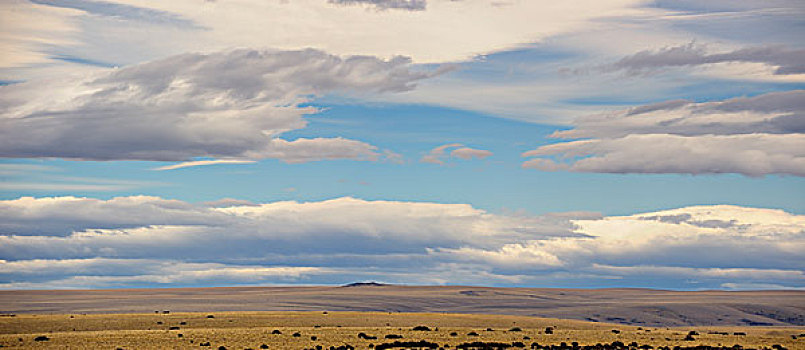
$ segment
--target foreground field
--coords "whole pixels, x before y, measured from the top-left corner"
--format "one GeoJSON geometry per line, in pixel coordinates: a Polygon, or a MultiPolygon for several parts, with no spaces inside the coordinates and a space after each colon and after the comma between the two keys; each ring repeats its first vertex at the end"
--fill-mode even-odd
{"type": "Polygon", "coordinates": [[[475,342],[497,342],[509,346],[555,345],[576,342],[581,346],[603,343],[621,342],[627,345],[633,342],[655,348],[663,346],[732,346],[736,344],[749,348],[805,349],[805,327],[699,327],[665,328],[640,327],[580,321],[516,316],[419,313],[359,312],[260,312],[165,313],[161,310],[147,314],[39,315],[4,315],[0,317],[0,345],[9,348],[131,349],[180,349],[184,348],[237,349],[293,349],[343,347],[348,345],[357,349],[382,348],[394,342],[426,340],[444,348],[458,348],[463,344],[475,342]],[[386,339],[386,335],[400,335],[401,339],[386,339]],[[431,330],[413,330],[418,326],[426,326],[431,330]],[[694,340],[684,340],[692,330],[694,340]],[[367,337],[358,337],[363,332],[367,337]]]}

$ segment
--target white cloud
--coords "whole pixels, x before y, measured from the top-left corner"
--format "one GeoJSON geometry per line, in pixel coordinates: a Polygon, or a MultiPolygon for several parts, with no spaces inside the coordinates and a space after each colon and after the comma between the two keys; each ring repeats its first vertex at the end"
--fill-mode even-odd
{"type": "Polygon", "coordinates": [[[572,220],[576,232],[587,235],[580,237],[560,237],[506,244],[496,249],[438,249],[437,253],[446,255],[453,259],[487,263],[512,272],[559,270],[626,277],[666,276],[670,279],[730,279],[739,281],[760,280],[786,281],[799,285],[805,284],[804,262],[797,252],[805,248],[805,217],[793,215],[779,210],[748,208],[729,206],[700,206],[621,217],[607,217],[601,220],[572,220]],[[683,216],[685,221],[673,221],[683,216]]]}
{"type": "Polygon", "coordinates": [[[616,279],[650,287],[684,288],[683,281],[697,280],[697,286],[718,288],[727,283],[768,283],[801,288],[805,266],[800,254],[805,248],[805,217],[778,210],[725,206],[701,206],[601,219],[587,213],[535,216],[493,214],[464,204],[376,201],[342,198],[319,202],[280,202],[257,204],[229,199],[219,203],[196,205],[180,201],[140,196],[104,200],[68,197],[48,198],[24,198],[0,202],[0,282],[5,288],[84,287],[160,284],[185,285],[215,280],[233,284],[303,283],[337,283],[381,277],[390,282],[427,283],[482,283],[489,280],[522,285],[551,276],[564,280],[582,279],[592,285],[616,279]]]}
{"type": "Polygon", "coordinates": [[[170,165],[155,168],[154,170],[162,171],[163,170],[172,170],[190,167],[211,165],[222,164],[250,164],[256,162],[252,160],[219,159],[221,160],[211,160],[191,161],[170,165]]]}
{"type": "MultiPolygon", "coordinates": [[[[141,51],[130,54],[143,60],[190,51],[213,51],[236,47],[277,48],[291,50],[312,47],[341,55],[409,56],[419,63],[449,62],[465,60],[480,54],[518,47],[520,45],[539,41],[553,35],[583,28],[596,18],[641,12],[634,7],[644,2],[637,0],[621,0],[604,3],[593,1],[578,1],[570,3],[548,3],[541,1],[513,1],[507,6],[496,6],[488,0],[430,0],[414,0],[363,0],[337,1],[315,0],[276,1],[243,0],[223,2],[213,1],[200,3],[192,0],[162,1],[121,0],[112,2],[79,2],[41,1],[53,4],[55,9],[82,13],[71,24],[75,27],[109,29],[78,33],[74,38],[87,41],[85,47],[67,48],[78,56],[92,55],[101,60],[127,59],[114,51],[131,52],[132,42],[149,43],[141,51]],[[142,41],[137,31],[129,30],[137,26],[147,25],[152,29],[147,34],[158,33],[171,41],[172,45],[142,41]],[[344,6],[335,3],[359,3],[388,11],[369,9],[363,6],[344,6]],[[152,17],[164,19],[155,23],[152,17]],[[121,31],[130,35],[121,37],[121,31]],[[144,16],[152,13],[160,16],[144,16]]],[[[33,6],[21,3],[15,7],[33,6]]]]}
{"type": "Polygon", "coordinates": [[[73,10],[33,4],[27,1],[18,0],[0,2],[0,45],[4,51],[0,58],[0,67],[18,67],[35,64],[39,64],[49,61],[47,53],[43,53],[41,49],[47,45],[62,45],[75,44],[73,37],[80,29],[71,21],[81,12],[73,10]]]}
{"type": "Polygon", "coordinates": [[[53,157],[82,160],[138,160],[187,161],[197,157],[246,160],[274,158],[293,163],[327,159],[377,160],[382,154],[372,145],[339,137],[287,140],[279,138],[282,133],[306,127],[303,115],[317,112],[316,108],[299,106],[311,96],[335,91],[360,94],[411,90],[416,82],[439,72],[411,71],[408,59],[401,57],[384,60],[366,56],[337,57],[317,50],[287,51],[236,50],[209,54],[185,54],[119,69],[112,69],[82,77],[34,81],[0,87],[3,92],[0,103],[5,109],[0,116],[0,157],[53,157]]]}
{"type": "Polygon", "coordinates": [[[544,40],[509,51],[479,57],[476,61],[462,63],[462,70],[424,83],[415,91],[381,97],[385,101],[425,103],[483,112],[489,115],[533,122],[569,125],[574,118],[604,110],[625,108],[639,103],[677,97],[703,99],[714,94],[710,84],[722,82],[718,96],[753,93],[760,84],[777,83],[800,83],[805,81],[805,73],[775,74],[778,67],[797,65],[796,56],[802,54],[799,33],[794,29],[805,11],[799,4],[764,3],[761,9],[746,7],[736,3],[725,3],[716,7],[682,4],[675,2],[653,2],[627,15],[595,19],[582,28],[554,35],[544,40]],[[628,74],[626,70],[599,69],[641,52],[656,53],[668,48],[684,47],[692,42],[707,49],[702,55],[720,62],[697,65],[688,65],[652,70],[643,70],[638,74],[628,74]],[[768,50],[769,57],[758,53],[768,50]]]}
{"type": "Polygon", "coordinates": [[[717,102],[695,103],[687,101],[671,101],[600,114],[578,119],[573,129],[555,133],[553,137],[570,138],[592,138],[546,145],[524,153],[523,157],[538,157],[524,162],[523,167],[551,171],[564,170],[585,172],[632,173],[686,173],[695,174],[736,173],[752,176],[761,176],[771,174],[805,175],[805,125],[802,121],[804,91],[791,91],[770,93],[753,97],[740,97],[717,102]]]}
{"type": "Polygon", "coordinates": [[[137,285],[181,285],[211,283],[245,283],[252,284],[297,282],[316,275],[328,274],[328,269],[313,267],[275,266],[268,267],[241,265],[227,265],[215,263],[189,263],[169,260],[89,258],[91,259],[34,260],[14,261],[0,261],[0,289],[51,288],[65,289],[111,287],[123,287],[137,285]],[[9,276],[25,276],[30,280],[22,282],[6,282],[9,276]]]}

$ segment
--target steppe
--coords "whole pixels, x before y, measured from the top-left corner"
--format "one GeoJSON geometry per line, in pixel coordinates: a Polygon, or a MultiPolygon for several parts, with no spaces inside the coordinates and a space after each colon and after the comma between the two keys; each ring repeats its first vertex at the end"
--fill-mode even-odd
{"type": "Polygon", "coordinates": [[[569,349],[600,346],[600,348],[657,348],[679,346],[683,349],[708,346],[723,348],[739,345],[745,348],[805,349],[805,292],[791,291],[726,292],[722,291],[685,292],[638,289],[612,289],[594,290],[462,287],[420,287],[357,285],[348,287],[287,287],[154,289],[56,291],[0,291],[0,346],[15,348],[126,349],[196,348],[257,349],[264,345],[270,349],[389,348],[485,348],[483,344],[510,347],[569,349]]]}

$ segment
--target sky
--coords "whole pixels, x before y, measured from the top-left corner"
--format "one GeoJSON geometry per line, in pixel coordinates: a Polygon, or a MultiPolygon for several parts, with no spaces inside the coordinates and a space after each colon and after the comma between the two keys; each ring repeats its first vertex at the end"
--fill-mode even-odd
{"type": "Polygon", "coordinates": [[[801,1],[487,0],[9,0],[0,6],[0,289],[45,289],[295,285],[336,285],[361,281],[422,285],[465,285],[592,288],[631,287],[689,290],[805,289],[805,41],[805,5],[801,1]]]}

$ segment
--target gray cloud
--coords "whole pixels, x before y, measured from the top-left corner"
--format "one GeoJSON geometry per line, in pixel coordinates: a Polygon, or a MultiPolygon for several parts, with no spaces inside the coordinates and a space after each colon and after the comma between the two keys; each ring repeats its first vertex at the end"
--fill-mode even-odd
{"type": "Polygon", "coordinates": [[[426,9],[427,4],[427,0],[328,0],[329,3],[343,5],[367,5],[372,6],[379,10],[398,9],[412,11],[422,11],[426,9]]]}
{"type": "Polygon", "coordinates": [[[51,157],[85,160],[137,160],[184,161],[197,157],[232,159],[252,159],[275,158],[290,162],[301,162],[324,159],[356,159],[373,160],[381,156],[375,147],[362,142],[338,137],[288,140],[279,139],[281,133],[306,127],[303,115],[318,112],[315,108],[298,106],[313,96],[334,92],[349,94],[399,92],[413,89],[415,82],[439,73],[411,71],[409,59],[402,57],[383,60],[367,56],[339,57],[315,50],[287,51],[236,50],[209,54],[185,54],[119,69],[106,70],[90,76],[29,82],[2,87],[0,126],[0,157],[28,158],[51,157]]]}
{"type": "Polygon", "coordinates": [[[539,157],[525,162],[524,167],[550,171],[566,170],[588,172],[635,173],[738,173],[751,176],[761,176],[769,174],[785,174],[805,176],[805,90],[768,93],[752,97],[740,97],[721,101],[698,103],[687,101],[670,101],[584,117],[576,120],[573,129],[556,132],[551,136],[559,138],[587,139],[547,145],[523,154],[528,157],[539,157]]]}
{"type": "Polygon", "coordinates": [[[590,213],[551,214],[540,216],[493,214],[464,204],[376,201],[342,198],[319,202],[279,202],[260,204],[228,199],[213,203],[194,204],[155,197],[135,196],[105,200],[67,197],[0,200],[0,288],[88,287],[168,285],[179,286],[213,282],[235,284],[274,283],[339,283],[382,276],[388,282],[423,283],[496,283],[521,284],[579,275],[587,284],[606,283],[614,276],[638,278],[645,287],[680,287],[685,280],[702,280],[713,288],[725,283],[773,283],[792,287],[804,285],[803,262],[797,254],[805,247],[805,218],[776,210],[721,206],[692,207],[623,217],[603,217],[590,213]],[[652,273],[663,276],[659,281],[643,278],[652,273]]]}
{"type": "Polygon", "coordinates": [[[599,139],[576,141],[547,145],[522,154],[526,157],[541,157],[524,162],[523,167],[549,171],[566,170],[580,172],[625,173],[649,173],[710,174],[735,173],[751,176],[762,176],[770,174],[782,174],[805,176],[805,135],[777,135],[757,134],[720,136],[710,135],[691,137],[663,134],[637,134],[614,139],[599,139]],[[555,161],[545,157],[557,157],[567,161],[555,161]]]}
{"type": "Polygon", "coordinates": [[[630,56],[625,57],[614,63],[604,66],[604,70],[624,70],[633,74],[640,74],[654,70],[669,67],[694,66],[698,65],[733,62],[740,62],[761,63],[776,67],[774,73],[778,75],[800,74],[805,73],[805,49],[792,49],[785,46],[768,46],[748,47],[728,52],[708,54],[706,47],[695,43],[684,45],[664,48],[656,51],[642,51],[630,56]]]}
{"type": "Polygon", "coordinates": [[[685,223],[687,224],[705,228],[728,228],[736,226],[737,220],[728,220],[730,221],[712,219],[708,220],[698,221],[692,220],[692,215],[688,213],[683,214],[660,216],[644,216],[639,219],[644,220],[652,220],[669,223],[678,224],[685,223]]]}

